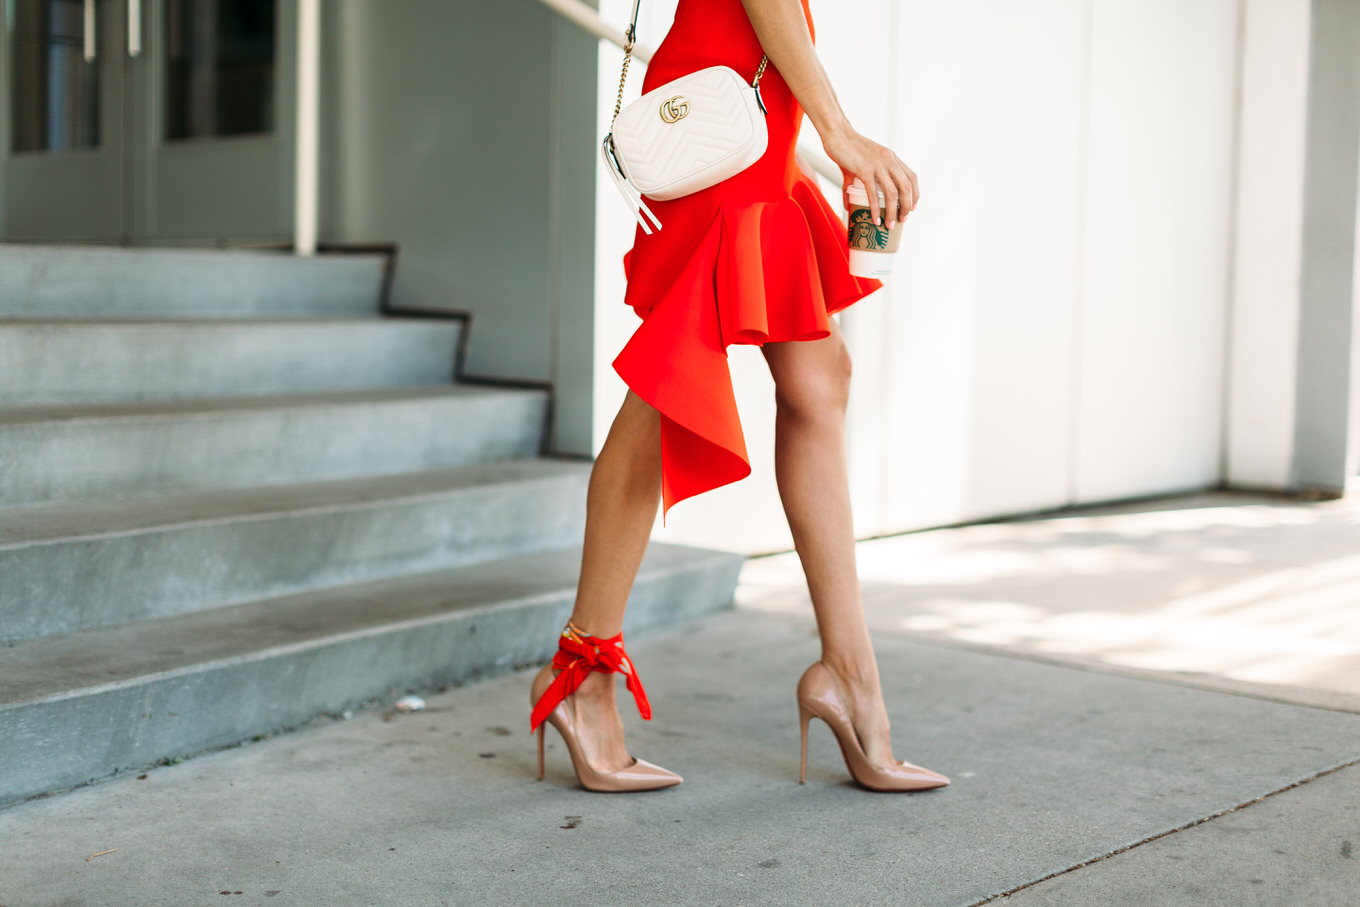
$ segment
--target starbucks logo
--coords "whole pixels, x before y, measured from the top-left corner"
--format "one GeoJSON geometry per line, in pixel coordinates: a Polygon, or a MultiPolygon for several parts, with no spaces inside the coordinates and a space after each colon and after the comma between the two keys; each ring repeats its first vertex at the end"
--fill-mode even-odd
{"type": "Polygon", "coordinates": [[[669,124],[673,124],[684,118],[689,112],[689,103],[681,96],[676,96],[663,102],[660,108],[660,115],[663,121],[669,124]]]}
{"type": "Polygon", "coordinates": [[[881,251],[886,249],[889,237],[888,231],[877,226],[873,222],[871,213],[868,209],[858,208],[851,211],[848,241],[849,247],[853,249],[872,251],[881,251]]]}

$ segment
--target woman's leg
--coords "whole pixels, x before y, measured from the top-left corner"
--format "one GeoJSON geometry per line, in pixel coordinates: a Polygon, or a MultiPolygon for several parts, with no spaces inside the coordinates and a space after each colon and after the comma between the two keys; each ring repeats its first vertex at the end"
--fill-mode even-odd
{"type": "MultiPolygon", "coordinates": [[[[572,620],[585,633],[606,639],[620,632],[629,594],[646,549],[660,499],[661,474],[659,417],[656,410],[629,391],[594,465],[589,482],[583,556],[572,620]]],[[[615,698],[616,676],[592,672],[573,696],[580,742],[587,758],[598,769],[608,771],[626,768],[631,762],[625,746],[615,698]]]]}
{"type": "Polygon", "coordinates": [[[853,723],[870,760],[882,766],[892,762],[890,729],[881,691],[878,670],[862,606],[856,566],[844,438],[844,428],[850,378],[850,360],[840,330],[833,322],[831,335],[823,340],[768,344],[762,348],[775,382],[777,408],[775,454],[777,484],[792,534],[807,580],[822,644],[822,660],[842,689],[850,693],[853,723]]]}

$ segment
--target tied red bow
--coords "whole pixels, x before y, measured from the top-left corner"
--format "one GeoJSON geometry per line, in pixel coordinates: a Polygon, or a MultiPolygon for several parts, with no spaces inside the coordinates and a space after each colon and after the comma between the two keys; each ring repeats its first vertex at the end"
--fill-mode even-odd
{"type": "Polygon", "coordinates": [[[624,650],[622,634],[606,639],[564,631],[559,640],[559,648],[553,659],[553,667],[560,672],[538,701],[531,713],[531,732],[535,730],[565,698],[575,692],[591,671],[607,674],[622,672],[625,676],[627,689],[633,694],[642,718],[651,720],[651,707],[632,661],[624,650]]]}

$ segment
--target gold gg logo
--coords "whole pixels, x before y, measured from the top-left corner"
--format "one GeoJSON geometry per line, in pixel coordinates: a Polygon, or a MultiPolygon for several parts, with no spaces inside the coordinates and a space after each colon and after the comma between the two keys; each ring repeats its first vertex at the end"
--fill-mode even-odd
{"type": "Polygon", "coordinates": [[[684,118],[689,112],[689,103],[681,96],[676,96],[663,102],[660,108],[661,119],[668,124],[672,124],[684,118]]]}

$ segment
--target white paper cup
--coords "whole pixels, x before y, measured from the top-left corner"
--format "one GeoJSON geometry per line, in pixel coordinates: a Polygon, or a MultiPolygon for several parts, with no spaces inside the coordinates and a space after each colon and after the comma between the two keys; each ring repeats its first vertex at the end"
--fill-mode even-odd
{"type": "MultiPolygon", "coordinates": [[[[854,180],[846,192],[849,203],[847,237],[850,273],[856,277],[881,279],[892,276],[901,235],[900,226],[892,230],[874,224],[866,189],[860,180],[854,180]]],[[[880,218],[884,216],[886,201],[883,191],[878,190],[880,218]]]]}
{"type": "Polygon", "coordinates": [[[854,276],[862,278],[884,279],[892,276],[897,253],[873,252],[855,249],[851,249],[849,253],[849,271],[854,276]]]}

